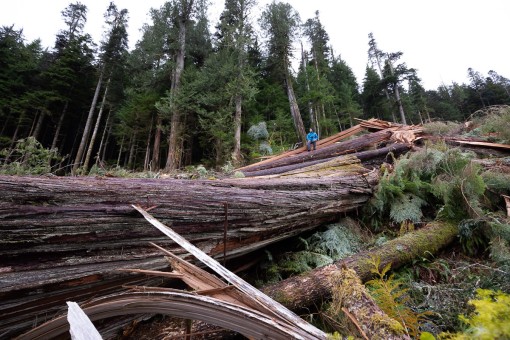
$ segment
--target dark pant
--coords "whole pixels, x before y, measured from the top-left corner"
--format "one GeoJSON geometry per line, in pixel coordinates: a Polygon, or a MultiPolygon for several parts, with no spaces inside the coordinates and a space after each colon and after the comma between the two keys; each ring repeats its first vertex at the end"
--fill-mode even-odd
{"type": "Polygon", "coordinates": [[[313,150],[316,150],[316,141],[309,141],[308,139],[307,144],[307,150],[310,151],[311,149],[311,145],[313,145],[313,150]]]}

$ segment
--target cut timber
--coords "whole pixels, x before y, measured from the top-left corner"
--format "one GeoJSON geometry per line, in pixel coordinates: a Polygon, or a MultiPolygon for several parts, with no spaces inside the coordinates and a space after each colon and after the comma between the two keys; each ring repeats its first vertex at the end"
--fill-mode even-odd
{"type": "Polygon", "coordinates": [[[77,303],[73,302],[67,302],[68,308],[68,312],[67,319],[70,326],[69,332],[72,340],[102,340],[101,336],[90,320],[77,303]]]}
{"type": "Polygon", "coordinates": [[[449,139],[450,142],[462,145],[468,145],[484,147],[489,148],[499,149],[510,150],[510,146],[509,144],[491,143],[489,142],[471,141],[456,139],[449,139]]]}
{"type": "MultiPolygon", "coordinates": [[[[323,147],[328,146],[341,140],[345,139],[363,131],[363,129],[360,125],[356,125],[339,133],[334,135],[318,141],[316,145],[319,149],[323,147]]],[[[255,165],[259,166],[265,164],[273,162],[280,159],[284,158],[301,153],[306,152],[307,148],[304,146],[297,149],[282,153],[283,154],[276,155],[257,163],[236,169],[239,171],[247,170],[255,165]]]]}
{"type": "MultiPolygon", "coordinates": [[[[152,244],[169,256],[173,268],[188,285],[204,293],[204,288],[208,293],[217,294],[217,298],[197,299],[193,292],[188,292],[148,287],[143,287],[143,291],[146,295],[148,302],[141,299],[141,303],[152,303],[151,298],[155,296],[165,294],[168,301],[159,301],[160,307],[168,314],[172,316],[181,316],[183,312],[187,312],[187,318],[205,321],[197,311],[209,312],[206,316],[213,324],[237,331],[247,336],[253,336],[253,332],[262,328],[266,334],[272,334],[271,338],[280,339],[326,339],[326,334],[302,319],[278,303],[266,296],[203,252],[139,207],[134,206],[144,217],[151,224],[164,234],[173,240],[232,285],[229,286],[215,276],[187,262],[155,244],[152,244]],[[231,314],[225,319],[226,314],[214,311],[226,311],[234,306],[245,320],[236,320],[236,326],[231,326],[232,318],[231,314]],[[180,302],[179,313],[174,310],[173,303],[187,294],[189,302],[180,302]]],[[[87,314],[97,320],[115,315],[117,307],[111,302],[126,300],[132,298],[131,292],[108,298],[107,303],[94,301],[88,303],[87,314]],[[95,312],[99,307],[100,313],[95,312]]],[[[22,335],[20,339],[32,339],[61,336],[67,329],[61,317],[45,323],[22,335]]],[[[83,318],[93,327],[86,315],[82,313],[83,318]]],[[[154,304],[154,310],[158,311],[158,305],[154,304]]],[[[132,269],[131,272],[138,272],[138,269],[132,269]]],[[[124,311],[123,315],[133,311],[124,311]]],[[[70,322],[72,332],[74,324],[70,322]]],[[[140,308],[139,313],[144,312],[140,308]]]]}
{"type": "Polygon", "coordinates": [[[360,136],[351,140],[346,141],[330,145],[314,151],[306,152],[288,157],[261,164],[258,163],[245,168],[241,171],[244,173],[272,168],[294,164],[303,163],[316,160],[330,158],[363,150],[370,147],[373,147],[379,143],[389,140],[392,134],[392,130],[383,130],[380,131],[360,136]]]}
{"type": "MultiPolygon", "coordinates": [[[[181,292],[157,292],[145,293],[129,293],[117,294],[101,298],[91,303],[82,305],[83,310],[92,321],[127,315],[145,314],[158,314],[174,316],[179,318],[200,320],[209,324],[216,325],[226,329],[231,329],[252,339],[313,339],[311,338],[304,338],[292,328],[283,326],[259,312],[229,303],[219,301],[213,298],[181,292]]],[[[69,326],[65,316],[61,316],[20,336],[17,340],[42,340],[58,338],[68,332],[69,326]]]]}
{"type": "Polygon", "coordinates": [[[321,178],[246,179],[214,181],[188,181],[182,180],[55,177],[22,177],[0,176],[0,264],[0,273],[0,334],[9,337],[46,320],[61,308],[70,297],[77,302],[117,292],[122,285],[143,285],[160,280],[143,274],[133,275],[115,270],[121,268],[137,268],[147,270],[165,270],[168,265],[147,242],[156,242],[178,255],[183,253],[176,244],[149,226],[132,210],[131,203],[149,207],[154,216],[211,256],[222,257],[225,248],[227,258],[239,256],[337,219],[340,214],[357,209],[369,199],[378,175],[360,167],[358,172],[354,171],[348,176],[332,176],[321,178]],[[225,217],[228,222],[226,244],[223,240],[225,217]]]}
{"type": "MultiPolygon", "coordinates": [[[[344,163],[346,165],[350,163],[354,164],[355,163],[354,159],[358,159],[362,162],[366,162],[374,160],[379,161],[379,165],[390,153],[395,157],[396,157],[410,149],[410,145],[397,143],[379,149],[373,150],[363,151],[347,155],[317,160],[304,163],[300,163],[262,170],[249,172],[244,175],[247,177],[255,177],[282,174],[294,174],[295,170],[307,168],[313,170],[312,166],[320,165],[314,169],[318,169],[328,168],[330,163],[328,162],[338,162],[338,164],[344,163]]],[[[344,171],[348,169],[340,169],[340,171],[344,171]]]]}
{"type": "Polygon", "coordinates": [[[370,280],[371,274],[369,260],[372,257],[380,258],[382,267],[390,263],[393,270],[411,262],[414,259],[433,255],[454,241],[457,235],[457,226],[444,222],[433,222],[428,226],[387,242],[380,247],[359,253],[330,265],[322,267],[301,275],[289,278],[273,285],[264,288],[262,291],[288,308],[295,311],[302,311],[317,305],[331,297],[332,291],[331,277],[345,267],[354,269],[362,281],[370,280]]]}
{"type": "Polygon", "coordinates": [[[303,339],[325,339],[326,335],[320,330],[303,320],[283,306],[258,290],[241,278],[222,266],[215,260],[189,242],[173,230],[160,222],[151,215],[139,207],[132,206],[143,215],[146,220],[164,234],[176,242],[182,247],[229,283],[235,286],[240,292],[244,293],[246,299],[250,299],[261,307],[256,309],[261,310],[267,314],[269,313],[281,323],[288,323],[289,327],[296,327],[295,333],[300,333],[303,339]]]}

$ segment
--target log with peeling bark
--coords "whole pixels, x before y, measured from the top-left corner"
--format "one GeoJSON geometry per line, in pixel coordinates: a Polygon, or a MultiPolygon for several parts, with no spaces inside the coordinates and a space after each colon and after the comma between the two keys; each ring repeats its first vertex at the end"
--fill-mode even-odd
{"type": "Polygon", "coordinates": [[[191,181],[182,180],[51,177],[20,177],[0,176],[0,308],[0,335],[10,336],[52,317],[70,297],[79,303],[93,296],[100,296],[116,292],[123,285],[143,285],[148,280],[162,280],[138,275],[131,275],[115,270],[119,268],[164,269],[167,265],[148,243],[156,242],[177,254],[183,254],[178,246],[147,225],[130,206],[135,203],[147,209],[157,218],[210,255],[221,258],[225,250],[227,258],[243,255],[274,242],[293,236],[338,218],[340,214],[357,209],[368,200],[377,179],[375,173],[358,166],[353,170],[351,165],[348,173],[340,171],[338,176],[316,177],[296,176],[287,178],[191,181]],[[225,225],[227,230],[224,243],[225,225]]]}
{"type": "Polygon", "coordinates": [[[395,269],[409,263],[414,259],[425,257],[436,254],[455,240],[457,236],[457,226],[446,222],[434,222],[425,227],[390,241],[375,249],[361,252],[333,264],[322,267],[301,275],[292,277],[264,288],[263,292],[293,311],[303,311],[318,305],[331,297],[333,287],[330,278],[339,273],[344,268],[354,269],[363,282],[371,278],[371,266],[368,261],[372,257],[380,258],[382,267],[391,262],[391,268],[395,269]]]}

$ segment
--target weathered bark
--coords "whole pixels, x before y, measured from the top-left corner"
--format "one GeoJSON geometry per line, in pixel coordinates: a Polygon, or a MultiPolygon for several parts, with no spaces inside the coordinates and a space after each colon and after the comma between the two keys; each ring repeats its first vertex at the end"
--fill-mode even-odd
{"type": "Polygon", "coordinates": [[[267,169],[294,164],[303,163],[316,160],[329,158],[355,152],[360,151],[384,141],[388,141],[393,133],[389,130],[384,130],[361,136],[351,140],[333,144],[311,152],[305,152],[291,157],[287,157],[263,164],[255,164],[249,167],[243,168],[244,173],[267,169]]]}
{"type": "Polygon", "coordinates": [[[333,287],[329,278],[338,273],[345,267],[354,269],[362,281],[369,280],[372,274],[370,271],[371,267],[367,260],[374,256],[381,259],[381,267],[391,262],[391,268],[396,269],[410,262],[417,257],[425,257],[435,254],[455,240],[457,235],[457,226],[446,222],[433,222],[426,227],[387,242],[380,247],[359,253],[330,265],[319,268],[305,274],[289,278],[273,285],[264,288],[262,291],[291,310],[300,311],[313,307],[331,297],[333,287]]]}
{"type": "Polygon", "coordinates": [[[370,160],[382,158],[386,157],[391,152],[395,157],[409,150],[411,146],[404,144],[397,143],[389,146],[378,149],[359,152],[343,156],[321,159],[304,163],[300,163],[257,171],[247,172],[245,173],[245,177],[251,177],[273,175],[280,174],[299,169],[312,166],[318,164],[324,164],[335,159],[355,157],[361,161],[366,162],[370,160]]]}
{"type": "Polygon", "coordinates": [[[155,242],[178,254],[182,254],[182,249],[152,228],[134,212],[131,203],[149,207],[154,216],[212,256],[223,257],[224,246],[228,258],[242,255],[338,218],[340,214],[357,209],[369,199],[376,175],[359,166],[359,172],[346,176],[318,178],[249,179],[214,181],[195,181],[144,179],[14,177],[0,176],[0,231],[0,259],[2,276],[0,282],[0,315],[0,335],[5,331],[16,332],[33,325],[34,321],[42,322],[60,308],[71,295],[78,302],[94,296],[104,295],[117,291],[122,284],[143,285],[144,278],[115,272],[119,268],[159,269],[167,265],[147,242],[155,242]],[[226,203],[228,225],[226,244],[223,240],[226,203]]]}

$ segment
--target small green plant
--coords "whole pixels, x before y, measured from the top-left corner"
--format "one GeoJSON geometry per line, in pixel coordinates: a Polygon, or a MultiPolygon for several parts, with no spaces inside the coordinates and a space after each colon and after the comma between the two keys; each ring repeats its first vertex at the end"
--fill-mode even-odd
{"type": "Polygon", "coordinates": [[[235,167],[233,165],[231,161],[227,161],[221,168],[221,171],[226,174],[230,174],[234,171],[235,167]]]}
{"type": "Polygon", "coordinates": [[[59,163],[62,159],[62,157],[58,155],[58,149],[45,149],[34,137],[28,137],[17,141],[15,147],[11,150],[5,149],[0,152],[0,155],[6,158],[5,162],[0,167],[0,173],[11,175],[37,175],[48,174],[52,172],[52,163],[59,163]]]}
{"type": "Polygon", "coordinates": [[[419,333],[419,326],[421,322],[426,320],[426,316],[431,312],[417,312],[409,307],[411,300],[408,294],[408,289],[403,287],[403,282],[394,278],[394,274],[388,275],[391,267],[391,263],[389,263],[381,269],[381,259],[377,257],[371,257],[368,261],[372,267],[370,271],[374,274],[375,278],[366,283],[372,296],[376,301],[379,306],[387,315],[396,320],[405,328],[407,333],[413,338],[417,338],[419,333]]]}
{"type": "Polygon", "coordinates": [[[466,327],[465,331],[453,334],[449,333],[442,333],[439,339],[453,339],[457,340],[478,339],[484,340],[501,339],[510,339],[510,295],[499,291],[495,292],[490,290],[477,289],[477,298],[469,301],[469,304],[473,306],[475,310],[471,315],[467,316],[461,315],[459,317],[466,327]]]}

